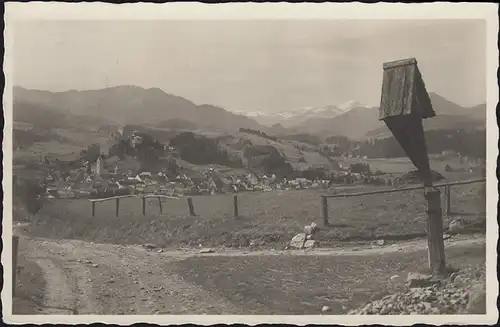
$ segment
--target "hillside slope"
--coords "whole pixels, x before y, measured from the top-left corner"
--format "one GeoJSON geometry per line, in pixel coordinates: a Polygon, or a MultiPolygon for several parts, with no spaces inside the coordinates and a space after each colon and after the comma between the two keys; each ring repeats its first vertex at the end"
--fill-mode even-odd
{"type": "MultiPolygon", "coordinates": [[[[348,137],[352,139],[363,139],[369,137],[386,137],[391,135],[386,126],[378,118],[379,112],[377,107],[356,107],[337,117],[329,119],[322,118],[310,119],[295,128],[301,131],[308,133],[313,133],[323,135],[339,135],[348,137]]],[[[435,93],[430,93],[430,98],[437,116],[423,121],[425,130],[434,129],[475,128],[485,128],[486,112],[486,105],[482,104],[470,108],[462,107],[446,99],[435,93]]]]}
{"type": "Polygon", "coordinates": [[[146,89],[134,86],[119,86],[98,90],[52,92],[26,89],[19,87],[14,87],[14,103],[21,103],[30,105],[34,108],[49,107],[61,113],[103,118],[121,124],[133,123],[138,124],[153,124],[170,119],[181,119],[202,126],[208,126],[228,130],[234,130],[241,127],[250,128],[257,128],[261,127],[258,123],[247,117],[234,114],[223,109],[209,105],[198,106],[192,102],[184,98],[168,94],[157,88],[146,89]]]}

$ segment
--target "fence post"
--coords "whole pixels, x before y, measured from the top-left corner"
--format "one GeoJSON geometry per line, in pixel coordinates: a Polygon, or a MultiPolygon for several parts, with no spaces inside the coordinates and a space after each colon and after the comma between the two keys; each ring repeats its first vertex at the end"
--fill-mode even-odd
{"type": "Polygon", "coordinates": [[[142,213],[144,217],[146,214],[146,197],[143,196],[142,199],[142,213]]]}
{"type": "Polygon", "coordinates": [[[116,198],[116,210],[115,214],[117,218],[119,214],[119,198],[116,198]]]}
{"type": "Polygon", "coordinates": [[[443,224],[441,203],[440,190],[432,190],[425,193],[428,204],[427,212],[428,216],[427,224],[428,228],[428,254],[429,266],[433,273],[440,273],[444,271],[445,265],[445,257],[443,235],[443,224]]]}
{"type": "Polygon", "coordinates": [[[324,225],[326,226],[329,224],[328,219],[328,199],[326,196],[322,196],[322,210],[324,225]]]}
{"type": "Polygon", "coordinates": [[[17,285],[17,269],[18,249],[19,237],[17,236],[12,236],[12,287],[12,297],[16,296],[15,295],[15,289],[17,285]]]}
{"type": "Polygon", "coordinates": [[[190,215],[192,216],[196,216],[195,212],[194,207],[193,201],[191,197],[188,197],[187,200],[189,211],[190,215]]]}
{"type": "Polygon", "coordinates": [[[447,218],[450,214],[451,212],[451,186],[446,186],[445,189],[445,196],[446,210],[446,214],[447,218]]]}
{"type": "Polygon", "coordinates": [[[161,197],[158,197],[159,206],[160,210],[160,214],[162,214],[163,210],[162,211],[162,206],[161,197]]]}
{"type": "Polygon", "coordinates": [[[237,195],[234,195],[233,199],[234,211],[234,216],[237,217],[238,217],[239,213],[238,212],[238,199],[237,195]]]}
{"type": "Polygon", "coordinates": [[[95,202],[93,202],[95,201],[91,202],[92,206],[92,215],[94,218],[95,214],[95,202]]]}

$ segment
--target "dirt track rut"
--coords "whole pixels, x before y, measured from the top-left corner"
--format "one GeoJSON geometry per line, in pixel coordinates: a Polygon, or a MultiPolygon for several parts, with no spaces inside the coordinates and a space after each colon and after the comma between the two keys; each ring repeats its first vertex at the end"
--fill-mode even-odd
{"type": "MultiPolygon", "coordinates": [[[[414,251],[426,249],[426,242],[422,240],[389,246],[370,248],[316,249],[309,251],[244,251],[238,250],[218,251],[208,254],[202,254],[195,250],[158,252],[147,250],[139,246],[123,246],[104,244],[98,244],[69,240],[62,241],[38,239],[21,236],[20,242],[27,242],[28,253],[22,253],[27,259],[35,262],[42,268],[47,285],[45,295],[43,314],[209,314],[244,314],[241,309],[219,296],[187,282],[183,278],[167,268],[169,261],[180,260],[195,256],[246,256],[279,255],[283,256],[298,255],[370,255],[402,251],[414,251]]],[[[469,236],[446,241],[446,247],[466,246],[485,242],[484,236],[469,236]]]]}

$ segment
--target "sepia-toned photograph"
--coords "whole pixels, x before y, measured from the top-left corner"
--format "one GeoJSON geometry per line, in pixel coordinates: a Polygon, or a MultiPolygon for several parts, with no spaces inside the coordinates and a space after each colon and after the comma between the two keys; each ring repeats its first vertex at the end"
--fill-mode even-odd
{"type": "MultiPolygon", "coordinates": [[[[498,18],[495,6],[489,6],[494,21],[462,11],[462,16],[451,19],[417,16],[385,17],[333,16],[293,18],[251,15],[247,19],[173,15],[166,4],[163,18],[121,17],[112,4],[106,8],[114,19],[91,15],[47,17],[34,15],[16,19],[6,11],[4,115],[4,214],[3,219],[4,315],[13,321],[58,322],[52,317],[73,316],[80,322],[111,322],[107,317],[122,316],[123,325],[141,321],[172,322],[171,316],[202,324],[204,316],[262,316],[289,317],[288,323],[309,322],[293,316],[318,316],[323,323],[363,322],[438,323],[440,317],[454,316],[448,323],[479,320],[493,323],[498,319],[496,263],[496,162],[498,130],[495,122],[498,18]]],[[[252,321],[233,318],[233,322],[248,323],[252,321]]]]}

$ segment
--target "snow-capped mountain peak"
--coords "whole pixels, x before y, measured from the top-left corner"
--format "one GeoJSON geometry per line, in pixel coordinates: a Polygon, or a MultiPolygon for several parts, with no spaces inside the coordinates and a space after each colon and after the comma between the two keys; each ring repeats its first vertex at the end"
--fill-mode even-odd
{"type": "Polygon", "coordinates": [[[327,105],[319,107],[307,106],[293,110],[270,113],[262,112],[261,111],[247,112],[240,111],[235,113],[249,117],[254,119],[261,124],[270,126],[279,123],[285,126],[291,127],[292,126],[297,125],[310,119],[320,118],[334,118],[345,113],[350,110],[357,107],[363,106],[359,101],[349,101],[338,105],[327,105]]]}

